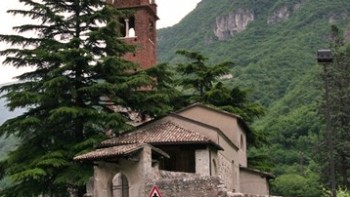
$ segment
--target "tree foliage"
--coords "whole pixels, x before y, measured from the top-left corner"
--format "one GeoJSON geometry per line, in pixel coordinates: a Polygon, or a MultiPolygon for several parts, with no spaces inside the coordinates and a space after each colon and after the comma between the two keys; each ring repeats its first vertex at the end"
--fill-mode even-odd
{"type": "Polygon", "coordinates": [[[12,110],[18,108],[27,108],[26,112],[19,116],[8,120],[0,126],[0,136],[16,136],[20,141],[19,146],[9,154],[7,158],[0,162],[0,178],[6,176],[11,180],[12,184],[1,191],[1,196],[67,196],[70,192],[81,197],[84,193],[84,185],[91,173],[91,166],[72,162],[72,158],[77,154],[90,149],[104,138],[104,132],[109,129],[116,133],[129,128],[129,118],[126,114],[121,112],[111,113],[110,103],[146,116],[160,115],[170,108],[162,104],[160,91],[138,91],[145,87],[155,83],[154,78],[143,71],[137,72],[130,72],[139,66],[122,58],[123,54],[134,51],[134,47],[126,45],[119,39],[116,30],[118,26],[117,19],[122,13],[101,0],[70,0],[62,1],[44,0],[40,1],[28,0],[20,0],[28,7],[23,10],[8,10],[10,14],[26,16],[37,22],[14,27],[20,35],[0,35],[0,41],[11,44],[11,47],[0,52],[1,55],[6,57],[4,63],[19,67],[32,67],[33,70],[16,77],[20,82],[1,87],[0,91],[4,94],[3,98],[7,99],[7,107],[12,110]],[[157,103],[160,105],[152,105],[148,103],[157,103]]]}
{"type": "MultiPolygon", "coordinates": [[[[178,102],[186,105],[190,103],[199,102],[210,105],[229,112],[237,114],[242,117],[246,121],[251,122],[255,119],[262,116],[264,113],[264,109],[259,103],[250,101],[248,96],[248,92],[244,91],[237,87],[230,87],[224,83],[223,77],[230,75],[230,69],[234,63],[230,62],[225,62],[214,65],[207,65],[207,61],[208,59],[198,52],[192,52],[184,50],[176,52],[184,57],[190,62],[178,64],[176,69],[178,77],[177,84],[182,91],[182,102],[178,102]]],[[[249,145],[254,146],[259,146],[266,142],[265,137],[263,133],[252,129],[252,133],[247,134],[249,145]]]]}
{"type": "MultiPolygon", "coordinates": [[[[350,110],[349,106],[350,96],[350,78],[349,74],[350,70],[350,44],[345,42],[342,32],[336,26],[332,26],[331,35],[331,46],[333,58],[333,62],[330,64],[325,64],[324,80],[327,80],[328,90],[328,104],[326,101],[326,97],[323,107],[324,114],[329,113],[330,117],[330,121],[331,137],[327,135],[329,131],[325,131],[324,140],[327,143],[330,139],[334,145],[334,150],[323,150],[327,153],[333,154],[335,161],[335,168],[338,185],[344,188],[349,188],[350,184],[347,177],[350,172],[350,154],[349,150],[350,134],[350,116],[349,112],[350,110]]],[[[324,178],[327,182],[329,174],[328,165],[324,165],[324,178]]],[[[320,162],[329,163],[325,161],[320,158],[320,162]]]]}
{"type": "MultiPolygon", "coordinates": [[[[319,49],[328,47],[327,37],[328,39],[330,22],[338,25],[342,30],[350,19],[341,13],[350,12],[350,1],[336,0],[331,2],[326,0],[294,1],[281,0],[259,1],[239,0],[235,1],[223,0],[219,2],[208,0],[202,0],[198,6],[177,25],[159,30],[159,52],[160,60],[174,62],[180,59],[173,55],[175,50],[184,49],[200,51],[213,62],[219,62],[224,59],[237,63],[231,70],[235,77],[229,82],[231,87],[238,86],[243,89],[250,88],[254,90],[251,95],[255,101],[259,101],[266,109],[266,115],[253,123],[253,128],[268,132],[267,140],[271,145],[258,150],[254,150],[253,155],[250,148],[249,154],[256,158],[267,157],[270,162],[274,164],[271,170],[277,176],[288,173],[291,167],[297,175],[303,176],[302,168],[310,165],[320,158],[325,158],[324,154],[327,148],[320,136],[320,132],[324,124],[319,112],[319,106],[322,101],[322,95],[323,85],[321,76],[322,68],[315,59],[315,52],[319,49]],[[216,19],[232,16],[238,8],[244,10],[253,12],[254,18],[243,32],[234,32],[233,36],[223,41],[218,39],[213,30],[213,26],[219,31],[221,27],[216,19]],[[268,20],[284,8],[291,14],[283,21],[267,24],[268,20]]],[[[319,185],[328,183],[324,175],[324,181],[319,180],[319,185]]],[[[318,168],[313,168],[314,173],[322,173],[318,168]]],[[[326,165],[325,161],[316,163],[320,166],[326,165]]]]}
{"type": "Polygon", "coordinates": [[[273,193],[284,196],[300,196],[317,197],[321,196],[321,185],[318,184],[318,179],[317,175],[313,177],[301,176],[303,175],[295,174],[285,174],[281,176],[280,176],[273,181],[273,188],[276,190],[273,193]]]}
{"type": "Polygon", "coordinates": [[[177,69],[178,75],[180,76],[176,83],[180,86],[187,98],[187,103],[200,102],[212,105],[224,110],[240,115],[245,120],[250,122],[264,114],[264,109],[259,103],[250,101],[248,96],[248,92],[244,91],[237,87],[230,88],[227,84],[224,83],[224,76],[231,76],[230,69],[234,64],[231,62],[225,62],[214,65],[207,65],[207,61],[208,59],[198,52],[190,52],[184,50],[176,52],[189,60],[189,63],[184,63],[178,64],[177,69]]]}

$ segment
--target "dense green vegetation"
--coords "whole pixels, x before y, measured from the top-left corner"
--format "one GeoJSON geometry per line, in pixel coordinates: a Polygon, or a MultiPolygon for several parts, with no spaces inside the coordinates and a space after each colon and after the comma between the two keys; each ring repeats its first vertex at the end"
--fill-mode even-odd
{"type": "MultiPolygon", "coordinates": [[[[33,70],[16,77],[19,81],[15,83],[0,86],[1,98],[6,99],[6,107],[11,110],[22,109],[22,114],[14,113],[12,118],[3,108],[6,121],[0,123],[0,133],[9,148],[1,152],[0,161],[0,196],[20,197],[25,196],[85,196],[85,184],[92,173],[91,165],[72,161],[75,155],[88,151],[106,137],[105,132],[116,134],[131,129],[130,121],[134,121],[128,112],[139,113],[139,118],[152,118],[163,115],[171,110],[184,107],[194,102],[201,102],[219,107],[229,111],[233,111],[249,120],[263,113],[261,105],[249,101],[245,92],[236,87],[232,88],[220,82],[219,78],[229,71],[231,63],[225,62],[211,67],[206,65],[206,58],[198,53],[183,51],[178,52],[191,61],[178,66],[178,72],[185,77],[176,80],[165,63],[151,69],[137,71],[139,66],[124,59],[123,54],[133,51],[134,47],[124,44],[115,30],[119,23],[114,19],[126,13],[107,5],[102,1],[74,1],[56,2],[48,1],[34,2],[30,0],[22,0],[31,10],[10,10],[9,13],[22,15],[42,21],[40,25],[25,24],[14,28],[20,33],[35,31],[35,38],[18,35],[0,35],[0,41],[10,43],[11,47],[0,51],[0,55],[5,56],[4,64],[20,67],[32,66],[33,70]],[[115,111],[110,109],[110,103],[131,111],[115,111]],[[139,91],[146,87],[154,87],[146,91],[139,91]]],[[[249,137],[255,144],[259,136],[252,132],[249,137]]]]}
{"type": "MultiPolygon", "coordinates": [[[[231,71],[234,79],[224,81],[225,87],[239,87],[245,91],[250,93],[252,101],[261,103],[267,110],[266,115],[254,121],[253,127],[259,131],[267,132],[268,145],[258,149],[254,148],[250,149],[250,158],[255,159],[251,163],[252,167],[270,171],[276,175],[276,179],[272,182],[274,194],[294,196],[321,196],[324,188],[329,188],[325,166],[322,152],[325,148],[322,109],[323,84],[321,74],[323,69],[316,62],[316,51],[320,48],[328,47],[328,42],[331,24],[337,24],[342,30],[346,27],[350,5],[349,0],[297,0],[293,1],[285,0],[202,0],[194,11],[192,12],[177,25],[159,31],[159,62],[168,62],[173,65],[185,61],[181,56],[176,55],[176,51],[185,49],[192,51],[198,51],[209,59],[210,63],[216,64],[224,61],[234,62],[231,71]],[[213,33],[217,17],[225,16],[240,9],[250,10],[254,15],[254,21],[248,25],[247,29],[223,41],[218,39],[213,33]],[[269,17],[282,8],[287,8],[290,13],[289,18],[284,21],[268,24],[269,17]]],[[[6,145],[0,138],[0,147],[6,145]]],[[[345,196],[345,192],[339,190],[339,194],[345,196]]],[[[163,90],[167,88],[169,84],[164,84],[163,90]]],[[[2,115],[5,111],[0,109],[2,115]]],[[[7,146],[12,143],[5,142],[7,146]]]]}
{"type": "Polygon", "coordinates": [[[0,125],[0,136],[17,138],[19,143],[5,158],[0,160],[0,180],[7,180],[8,185],[0,190],[0,196],[18,197],[29,196],[73,196],[82,197],[86,192],[85,184],[92,174],[91,165],[73,162],[73,157],[79,153],[88,151],[106,137],[105,132],[119,133],[132,127],[127,123],[132,120],[128,113],[111,110],[108,103],[112,102],[116,105],[139,113],[141,117],[147,116],[152,117],[163,113],[169,110],[164,99],[165,95],[160,91],[138,91],[142,88],[152,85],[156,86],[154,78],[143,71],[135,72],[129,71],[139,69],[137,64],[127,61],[122,57],[126,53],[134,51],[134,47],[125,44],[116,30],[118,25],[117,17],[128,14],[120,11],[100,0],[85,0],[57,1],[45,0],[39,1],[21,0],[27,7],[22,10],[8,10],[12,14],[27,17],[40,24],[23,24],[14,28],[21,35],[0,35],[0,41],[10,44],[10,48],[0,51],[0,55],[6,57],[3,63],[20,68],[31,66],[33,70],[17,76],[18,82],[0,87],[0,92],[6,100],[6,105],[10,110],[19,109],[26,109],[24,113],[8,120],[0,125]],[[31,32],[29,36],[21,33],[31,32]]]}
{"type": "MultiPolygon", "coordinates": [[[[246,91],[242,91],[239,87],[232,87],[224,83],[223,82],[222,77],[228,74],[231,66],[233,62],[224,62],[213,65],[207,65],[208,59],[199,53],[182,50],[176,53],[186,58],[188,62],[177,65],[175,76],[182,76],[176,78],[175,83],[176,90],[180,92],[176,103],[179,103],[174,108],[182,108],[197,102],[212,106],[222,110],[237,114],[243,118],[248,122],[252,122],[256,118],[262,116],[264,113],[264,109],[258,102],[252,102],[248,99],[248,95],[246,91]]],[[[251,130],[247,135],[248,142],[251,147],[259,147],[266,142],[265,134],[258,130],[251,130]]]]}
{"type": "Polygon", "coordinates": [[[304,196],[321,196],[321,187],[329,187],[326,173],[320,159],[325,146],[322,135],[324,130],[321,105],[323,96],[322,67],[316,62],[316,50],[329,46],[329,41],[331,25],[335,24],[344,29],[349,20],[347,16],[350,10],[350,2],[345,0],[328,1],[324,0],[293,1],[279,0],[239,0],[235,1],[223,0],[214,1],[208,0],[202,0],[194,11],[176,25],[159,31],[159,61],[174,63],[183,61],[175,55],[175,51],[183,49],[200,51],[214,62],[230,61],[236,63],[232,69],[233,79],[227,83],[250,91],[254,101],[258,101],[267,108],[266,116],[255,121],[253,125],[255,129],[262,130],[269,133],[268,138],[269,145],[259,150],[251,149],[250,154],[252,158],[271,161],[264,164],[254,162],[252,166],[272,171],[277,177],[273,184],[273,193],[278,194],[304,196]],[[254,13],[254,21],[249,24],[245,30],[224,41],[218,39],[214,33],[216,18],[233,13],[240,9],[246,9],[254,13]],[[267,24],[269,17],[283,8],[289,9],[289,17],[279,22],[267,24]],[[293,181],[294,178],[301,181],[293,181]],[[300,189],[294,190],[294,186],[300,189]]]}

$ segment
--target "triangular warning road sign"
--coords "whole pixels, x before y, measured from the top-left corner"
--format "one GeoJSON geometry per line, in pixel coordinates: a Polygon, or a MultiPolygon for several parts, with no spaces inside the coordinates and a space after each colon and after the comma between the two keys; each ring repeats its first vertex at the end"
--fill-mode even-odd
{"type": "Polygon", "coordinates": [[[160,192],[159,191],[158,187],[157,186],[153,186],[151,191],[149,197],[162,197],[160,192]]]}

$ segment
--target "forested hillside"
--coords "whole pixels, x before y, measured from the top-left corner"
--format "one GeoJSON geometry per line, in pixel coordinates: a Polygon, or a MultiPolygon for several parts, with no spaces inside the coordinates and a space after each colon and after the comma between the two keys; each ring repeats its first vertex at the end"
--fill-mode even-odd
{"type": "MultiPolygon", "coordinates": [[[[7,107],[6,108],[6,103],[5,99],[0,98],[0,125],[6,121],[6,120],[22,114],[24,110],[20,109],[17,109],[13,111],[9,111],[7,107]]],[[[7,152],[13,147],[16,142],[16,140],[15,139],[10,137],[8,138],[0,137],[0,160],[4,158],[6,152],[7,152]]],[[[2,86],[1,83],[0,86],[2,86]]]]}
{"type": "Polygon", "coordinates": [[[344,0],[329,1],[325,0],[216,0],[202,0],[194,11],[176,25],[159,31],[159,61],[175,64],[181,60],[174,52],[183,49],[201,52],[214,62],[231,61],[236,64],[232,68],[233,78],[227,83],[249,90],[253,100],[261,102],[266,108],[267,112],[263,118],[255,121],[253,127],[267,132],[269,145],[261,150],[251,150],[251,156],[268,159],[274,166],[257,166],[263,169],[270,169],[277,177],[274,183],[274,193],[287,195],[314,196],[320,196],[321,187],[328,182],[320,177],[322,167],[318,160],[321,154],[321,147],[325,145],[319,137],[323,129],[321,105],[323,92],[323,85],[321,75],[322,68],[316,62],[316,50],[329,47],[329,41],[331,25],[336,25],[344,30],[349,21],[350,1],[344,0]],[[284,193],[280,190],[293,190],[295,193],[284,193]]]}
{"type": "MultiPolygon", "coordinates": [[[[0,137],[0,160],[3,160],[6,156],[7,153],[14,148],[18,141],[13,137],[4,138],[6,137],[0,137]]],[[[0,99],[0,125],[8,119],[19,115],[23,113],[24,110],[18,109],[14,111],[9,111],[6,107],[6,102],[4,99],[0,99]]],[[[0,179],[0,189],[1,189],[6,185],[6,181],[3,180],[2,182],[0,179]]]]}

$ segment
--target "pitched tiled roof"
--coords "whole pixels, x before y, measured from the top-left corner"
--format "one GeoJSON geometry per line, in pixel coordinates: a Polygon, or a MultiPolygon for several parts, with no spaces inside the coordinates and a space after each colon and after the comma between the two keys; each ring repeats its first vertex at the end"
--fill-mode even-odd
{"type": "Polygon", "coordinates": [[[127,144],[129,145],[124,145],[116,146],[105,148],[97,149],[93,151],[89,152],[85,154],[79,155],[75,157],[74,158],[75,161],[90,160],[99,160],[108,158],[121,156],[130,154],[131,153],[135,152],[141,149],[143,147],[139,145],[141,144],[127,144]]]}
{"type": "Polygon", "coordinates": [[[265,177],[269,179],[273,179],[276,177],[272,174],[267,172],[265,172],[258,170],[250,168],[244,167],[241,166],[240,169],[241,170],[251,173],[259,174],[260,176],[265,177]]]}
{"type": "Polygon", "coordinates": [[[76,161],[93,161],[107,159],[111,159],[129,155],[134,153],[142,149],[146,146],[150,147],[154,153],[156,153],[165,157],[167,158],[171,157],[168,154],[161,150],[148,144],[130,144],[126,145],[122,145],[104,148],[97,149],[93,151],[89,152],[85,154],[79,155],[73,158],[76,161]]]}
{"type": "Polygon", "coordinates": [[[223,149],[220,146],[205,136],[193,131],[185,129],[170,121],[160,124],[156,124],[153,126],[147,128],[134,131],[129,133],[123,134],[121,136],[103,141],[101,144],[102,147],[108,147],[112,146],[129,144],[140,143],[146,143],[154,145],[177,144],[211,144],[221,149],[223,149]]]}

